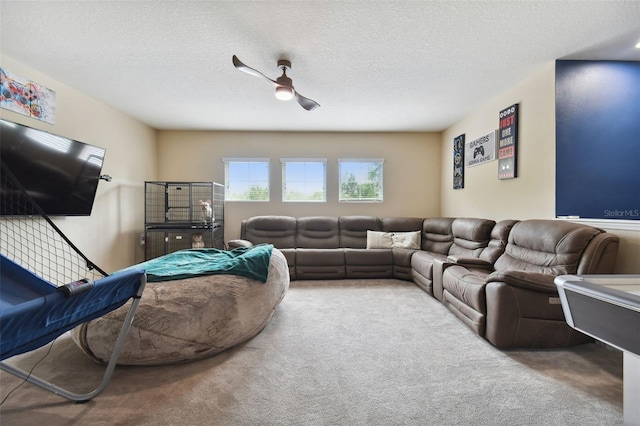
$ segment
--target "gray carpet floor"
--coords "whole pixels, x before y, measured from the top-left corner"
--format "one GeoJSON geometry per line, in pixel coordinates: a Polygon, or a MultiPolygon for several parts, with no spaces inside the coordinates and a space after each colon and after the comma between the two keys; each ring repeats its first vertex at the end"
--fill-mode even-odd
{"type": "MultiPolygon", "coordinates": [[[[0,406],[0,425],[446,425],[622,425],[622,353],[593,343],[562,350],[498,350],[467,328],[440,303],[409,282],[394,280],[344,280],[340,281],[294,281],[270,322],[260,334],[242,345],[205,360],[185,364],[155,367],[118,367],[106,392],[86,404],[76,404],[27,384],[21,386],[0,406]]],[[[104,367],[87,358],[65,334],[55,342],[51,351],[37,367],[36,373],[57,384],[87,392],[99,382],[104,367]]],[[[9,360],[28,370],[50,349],[46,347],[9,360]]],[[[4,371],[0,375],[1,399],[22,382],[4,371]]]]}

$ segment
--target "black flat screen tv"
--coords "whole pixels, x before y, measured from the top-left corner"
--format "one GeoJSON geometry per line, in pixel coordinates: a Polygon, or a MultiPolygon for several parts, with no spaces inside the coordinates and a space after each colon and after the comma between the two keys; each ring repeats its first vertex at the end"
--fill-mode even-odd
{"type": "MultiPolygon", "coordinates": [[[[101,148],[68,138],[0,119],[0,160],[17,179],[31,197],[46,214],[52,216],[89,216],[91,213],[106,151],[101,148]]],[[[18,211],[8,211],[4,210],[0,213],[4,216],[14,216],[24,214],[18,211]]],[[[9,195],[2,193],[2,198],[9,195]]]]}

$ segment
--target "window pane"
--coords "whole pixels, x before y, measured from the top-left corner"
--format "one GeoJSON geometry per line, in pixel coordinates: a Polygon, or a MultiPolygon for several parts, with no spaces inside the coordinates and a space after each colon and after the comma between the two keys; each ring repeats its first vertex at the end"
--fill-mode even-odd
{"type": "Polygon", "coordinates": [[[353,160],[339,160],[340,188],[339,195],[339,201],[374,201],[379,202],[383,200],[383,160],[360,160],[357,159],[353,160]]]}
{"type": "Polygon", "coordinates": [[[225,163],[225,180],[226,190],[225,199],[232,201],[269,201],[269,161],[255,161],[227,160],[225,163]]]}
{"type": "Polygon", "coordinates": [[[326,161],[321,161],[282,160],[283,192],[283,201],[326,202],[326,161]]]}

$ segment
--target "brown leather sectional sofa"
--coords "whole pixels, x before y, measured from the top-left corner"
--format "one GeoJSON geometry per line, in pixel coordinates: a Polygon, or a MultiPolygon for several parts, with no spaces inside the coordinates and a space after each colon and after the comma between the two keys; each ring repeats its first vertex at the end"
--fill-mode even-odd
{"type": "Polygon", "coordinates": [[[596,228],[559,220],[506,220],[498,222],[479,218],[433,218],[346,216],[335,217],[319,216],[297,218],[286,216],[256,216],[241,222],[241,240],[228,241],[230,248],[269,242],[284,253],[288,263],[291,279],[394,278],[412,281],[437,299],[473,330],[499,348],[549,348],[570,346],[590,341],[588,337],[572,329],[566,324],[554,282],[556,276],[564,274],[607,274],[612,272],[619,244],[619,237],[596,228]],[[412,243],[406,244],[418,234],[420,245],[410,248],[412,243]]]}

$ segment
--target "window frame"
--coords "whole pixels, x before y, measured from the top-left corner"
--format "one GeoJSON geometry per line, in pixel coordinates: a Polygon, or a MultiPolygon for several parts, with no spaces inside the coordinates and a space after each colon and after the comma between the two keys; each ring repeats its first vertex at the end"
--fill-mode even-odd
{"type": "Polygon", "coordinates": [[[223,158],[222,161],[224,164],[224,170],[225,202],[229,201],[234,202],[270,202],[271,188],[270,177],[271,169],[270,158],[223,158]],[[266,166],[266,181],[258,180],[252,180],[248,175],[246,181],[240,181],[248,186],[244,193],[249,193],[252,183],[266,183],[266,199],[236,199],[231,196],[230,190],[231,184],[229,176],[229,167],[231,163],[264,163],[266,166]]]}
{"type": "MultiPolygon", "coordinates": [[[[348,203],[382,203],[384,200],[384,158],[338,158],[338,201],[348,203]],[[374,198],[344,198],[342,189],[343,185],[343,166],[348,163],[367,163],[379,165],[380,169],[379,176],[376,183],[368,179],[361,180],[356,180],[356,184],[360,185],[367,184],[379,185],[378,193],[378,197],[374,198]]],[[[365,173],[372,173],[369,171],[365,173]]]]}
{"type": "MultiPolygon", "coordinates": [[[[281,158],[282,196],[282,202],[287,203],[296,202],[323,203],[327,202],[327,158],[281,158]],[[318,164],[322,164],[323,168],[322,185],[322,199],[314,199],[310,198],[306,199],[287,199],[287,184],[292,182],[287,182],[286,171],[286,165],[291,163],[318,164]]],[[[320,182],[316,181],[308,181],[305,179],[300,182],[305,186],[308,184],[316,184],[320,182]]]]}

